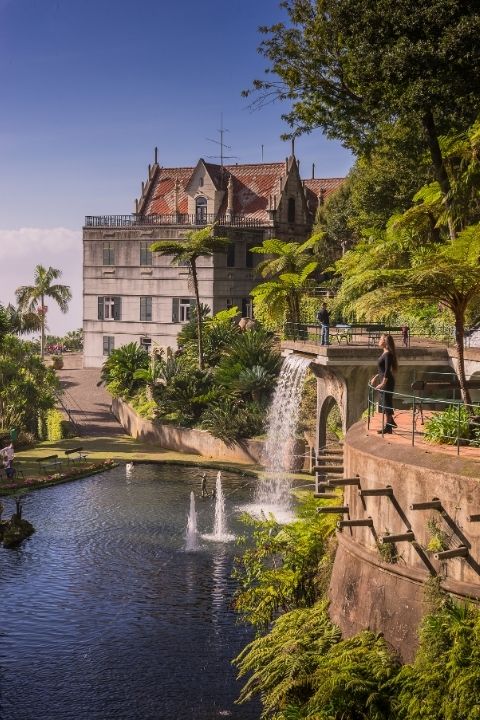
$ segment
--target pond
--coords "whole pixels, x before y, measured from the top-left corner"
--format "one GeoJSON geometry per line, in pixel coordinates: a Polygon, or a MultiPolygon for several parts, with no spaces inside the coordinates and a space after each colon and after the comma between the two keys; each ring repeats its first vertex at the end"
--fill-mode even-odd
{"type": "MultiPolygon", "coordinates": [[[[230,604],[235,587],[231,574],[233,558],[238,549],[234,543],[200,539],[198,551],[185,552],[185,535],[191,490],[197,494],[197,523],[200,534],[212,534],[215,500],[199,498],[201,469],[181,466],[138,465],[128,477],[124,465],[104,474],[31,493],[25,503],[24,515],[38,531],[17,550],[0,549],[0,720],[211,720],[227,716],[235,720],[253,720],[259,717],[259,705],[235,706],[240,687],[230,661],[251,638],[251,632],[239,624],[230,604]]],[[[237,475],[223,474],[227,532],[237,536],[245,530],[239,521],[239,507],[252,500],[251,479],[237,475]]],[[[209,489],[214,488],[216,472],[207,471],[209,489]]],[[[7,500],[7,514],[11,515],[12,503],[7,500]]]]}

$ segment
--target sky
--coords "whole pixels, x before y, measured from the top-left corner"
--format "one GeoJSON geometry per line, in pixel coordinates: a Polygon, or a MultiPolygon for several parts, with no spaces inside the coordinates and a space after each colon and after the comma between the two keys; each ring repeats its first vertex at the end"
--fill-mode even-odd
{"type": "MultiPolygon", "coordinates": [[[[0,0],[0,81],[2,103],[0,114],[0,303],[12,302],[17,286],[31,284],[37,263],[62,269],[61,281],[71,286],[73,297],[68,315],[64,316],[51,304],[48,310],[49,331],[58,335],[82,325],[82,227],[86,215],[131,213],[156,145],[161,166],[194,166],[200,157],[215,163],[220,148],[208,139],[218,140],[221,115],[232,163],[262,162],[274,162],[281,161],[290,153],[290,144],[279,139],[289,129],[280,117],[288,108],[276,102],[254,112],[240,92],[262,75],[267,63],[257,50],[261,37],[257,28],[285,18],[277,0],[182,0],[134,0],[0,0]]],[[[337,143],[326,139],[319,130],[297,140],[295,148],[303,177],[310,177],[314,161],[316,178],[344,176],[353,162],[350,154],[337,143]]]]}

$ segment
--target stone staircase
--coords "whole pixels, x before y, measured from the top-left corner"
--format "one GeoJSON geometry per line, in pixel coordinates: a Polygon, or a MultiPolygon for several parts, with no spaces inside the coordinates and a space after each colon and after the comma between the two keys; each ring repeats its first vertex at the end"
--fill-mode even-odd
{"type": "Polygon", "coordinates": [[[333,498],[337,496],[329,491],[335,490],[335,480],[343,478],[344,474],[343,453],[343,447],[341,443],[329,443],[325,448],[321,449],[317,456],[317,461],[312,470],[315,476],[315,497],[324,498],[333,498]]]}

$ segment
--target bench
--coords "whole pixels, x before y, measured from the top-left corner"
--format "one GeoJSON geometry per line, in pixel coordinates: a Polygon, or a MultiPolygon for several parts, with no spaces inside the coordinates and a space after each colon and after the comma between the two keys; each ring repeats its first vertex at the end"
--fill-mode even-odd
{"type": "Polygon", "coordinates": [[[335,339],[339,345],[343,340],[347,344],[351,343],[353,338],[351,325],[346,324],[339,324],[341,325],[332,326],[330,329],[330,335],[331,339],[335,339]]]}
{"type": "Polygon", "coordinates": [[[67,461],[70,461],[75,462],[75,458],[72,458],[71,455],[75,453],[78,455],[78,460],[80,460],[85,461],[88,454],[88,453],[84,452],[83,447],[79,446],[81,447],[77,447],[69,449],[65,451],[65,455],[67,456],[67,461]]]}
{"type": "Polygon", "coordinates": [[[51,455],[35,460],[46,475],[48,468],[60,466],[63,464],[63,460],[57,457],[59,456],[55,454],[51,455]]]}

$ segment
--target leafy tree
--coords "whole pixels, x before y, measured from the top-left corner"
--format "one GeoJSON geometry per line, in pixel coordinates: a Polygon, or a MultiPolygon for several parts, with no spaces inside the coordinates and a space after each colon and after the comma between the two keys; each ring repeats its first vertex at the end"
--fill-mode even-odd
{"type": "Polygon", "coordinates": [[[40,350],[41,358],[44,359],[45,339],[45,300],[48,298],[56,302],[62,313],[68,312],[68,305],[72,295],[69,287],[61,284],[52,284],[52,281],[58,279],[62,274],[60,270],[51,267],[45,268],[41,265],[37,265],[35,269],[34,278],[34,284],[30,286],[21,286],[16,291],[16,295],[18,306],[20,311],[37,312],[40,318],[41,328],[41,346],[40,350]]]}
{"type": "Polygon", "coordinates": [[[164,358],[164,352],[162,348],[154,351],[150,357],[148,367],[142,367],[136,370],[133,375],[134,379],[143,381],[146,386],[146,396],[148,401],[153,401],[155,390],[159,384],[163,380],[166,364],[164,358]]]}
{"type": "MultiPolygon", "coordinates": [[[[425,146],[430,155],[432,166],[444,197],[448,198],[451,187],[438,137],[454,128],[461,130],[469,126],[476,116],[480,97],[480,48],[477,40],[480,28],[480,13],[477,3],[460,3],[456,0],[419,0],[401,0],[393,6],[386,0],[296,0],[286,0],[281,4],[287,11],[288,21],[260,29],[267,36],[259,48],[269,63],[266,79],[254,81],[254,88],[260,91],[260,102],[273,98],[290,99],[293,109],[285,116],[296,134],[319,126],[331,137],[337,138],[356,152],[363,153],[379,142],[384,126],[400,119],[405,126],[413,125],[422,128],[425,146]]],[[[455,235],[452,224],[449,233],[455,235]]]]}
{"type": "MultiPolygon", "coordinates": [[[[203,347],[205,366],[214,368],[218,364],[225,350],[240,331],[236,321],[240,313],[236,307],[216,313],[213,317],[208,316],[210,310],[207,305],[202,305],[203,347]]],[[[177,339],[179,347],[191,360],[198,355],[198,338],[196,309],[194,309],[190,321],[181,329],[177,339]]]]}
{"type": "MultiPolygon", "coordinates": [[[[172,264],[186,264],[190,268],[196,301],[196,307],[200,308],[200,302],[197,269],[197,258],[210,256],[217,252],[225,252],[231,241],[226,237],[217,237],[214,233],[214,226],[208,226],[200,230],[187,232],[185,239],[179,240],[162,240],[155,243],[151,246],[152,252],[158,252],[162,255],[172,256],[172,264]]],[[[202,313],[197,313],[198,361],[198,366],[201,371],[204,367],[202,313]]]]}
{"type": "Polygon", "coordinates": [[[431,181],[431,168],[422,138],[421,129],[416,125],[407,127],[398,122],[382,128],[380,140],[369,153],[358,158],[349,176],[350,200],[350,210],[347,223],[358,235],[366,235],[372,231],[384,229],[391,215],[405,212],[411,205],[413,197],[421,185],[431,181]]]}
{"type": "Polygon", "coordinates": [[[464,362],[464,339],[466,319],[473,310],[477,309],[480,292],[480,224],[469,225],[450,242],[442,233],[442,212],[444,225],[447,222],[439,186],[435,183],[422,189],[415,198],[418,202],[401,216],[392,218],[386,233],[375,238],[360,243],[335,265],[342,276],[342,284],[335,303],[347,313],[352,311],[359,319],[368,318],[388,319],[398,313],[399,309],[439,302],[452,313],[455,325],[455,341],[458,357],[458,375],[463,397],[466,403],[472,402],[466,382],[464,362]]]}
{"type": "Polygon", "coordinates": [[[320,239],[319,235],[315,235],[303,243],[288,241],[284,241],[276,239],[268,239],[264,240],[261,246],[256,246],[250,249],[250,252],[269,256],[267,259],[259,263],[255,271],[264,278],[277,278],[286,273],[291,273],[295,274],[299,273],[312,262],[312,252],[316,247],[320,239]]]}
{"type": "Polygon", "coordinates": [[[251,248],[251,252],[270,256],[258,265],[257,273],[268,280],[256,286],[251,292],[251,296],[255,299],[255,306],[262,316],[262,308],[266,309],[268,313],[277,324],[288,323],[299,323],[301,316],[301,302],[302,296],[312,285],[312,275],[318,266],[318,262],[313,256],[313,252],[321,240],[321,235],[315,235],[303,243],[289,242],[276,239],[267,239],[259,246],[251,248]]]}
{"type": "Polygon", "coordinates": [[[101,382],[105,383],[108,390],[114,397],[130,398],[141,388],[144,383],[136,374],[138,370],[144,369],[148,369],[149,363],[149,357],[147,352],[136,343],[132,342],[112,351],[103,365],[101,375],[101,382]]]}
{"type": "Polygon", "coordinates": [[[79,329],[67,332],[63,339],[63,343],[68,350],[75,351],[79,351],[83,349],[83,328],[79,328],[79,329]]]}
{"type": "Polygon", "coordinates": [[[40,317],[35,312],[23,312],[10,304],[5,307],[0,305],[0,338],[9,333],[20,335],[27,334],[31,332],[38,331],[41,327],[40,317]]]}
{"type": "Polygon", "coordinates": [[[55,406],[55,395],[58,390],[58,381],[53,370],[46,367],[39,357],[33,343],[23,342],[11,334],[3,337],[0,342],[0,427],[7,429],[13,427],[36,434],[39,414],[55,406]]]}

